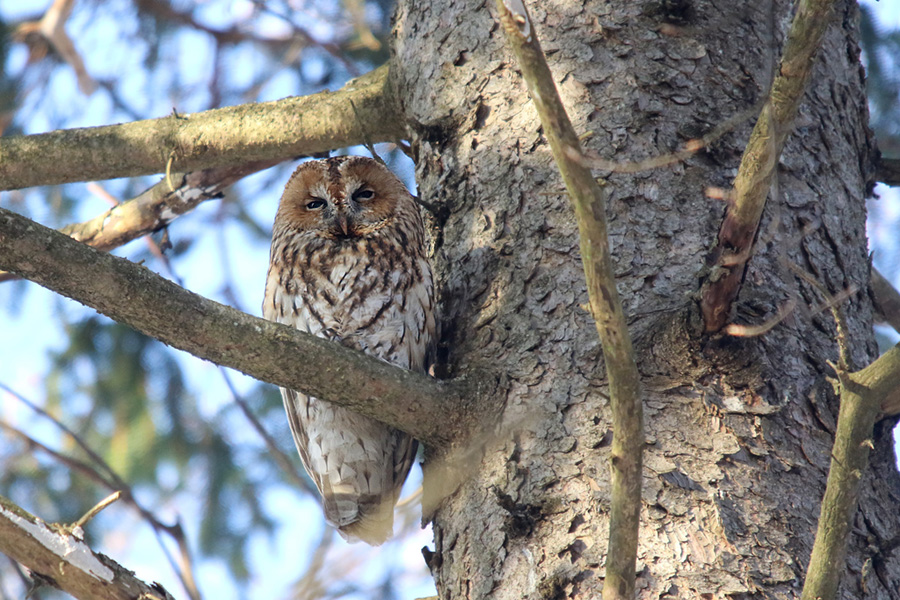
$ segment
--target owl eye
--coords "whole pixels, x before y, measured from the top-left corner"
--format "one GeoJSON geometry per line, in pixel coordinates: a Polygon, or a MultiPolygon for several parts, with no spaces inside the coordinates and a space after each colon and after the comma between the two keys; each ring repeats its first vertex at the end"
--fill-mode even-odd
{"type": "Polygon", "coordinates": [[[372,199],[374,196],[374,192],[369,189],[360,189],[353,193],[352,198],[355,201],[372,199]]]}
{"type": "Polygon", "coordinates": [[[306,204],[306,208],[310,210],[315,210],[324,207],[326,203],[324,199],[314,197],[311,201],[306,204]]]}

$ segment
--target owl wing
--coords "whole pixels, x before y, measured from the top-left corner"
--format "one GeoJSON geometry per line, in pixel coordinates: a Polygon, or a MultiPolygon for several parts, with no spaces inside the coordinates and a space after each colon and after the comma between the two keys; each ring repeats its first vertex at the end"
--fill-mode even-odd
{"type": "MultiPolygon", "coordinates": [[[[393,508],[416,455],[417,443],[411,436],[342,407],[282,387],[282,395],[292,434],[303,464],[322,495],[326,520],[338,529],[345,538],[362,540],[375,546],[382,543],[392,534],[393,508]]],[[[289,294],[270,279],[263,310],[265,317],[375,355],[400,366],[422,370],[433,345],[434,321],[430,304],[430,289],[414,292],[409,299],[418,309],[402,313],[400,304],[381,311],[384,322],[364,331],[355,330],[342,338],[338,329],[323,321],[321,306],[316,312],[319,318],[313,317],[304,297],[289,294]],[[419,296],[426,304],[420,305],[419,296]]]]}
{"type": "Polygon", "coordinates": [[[395,429],[336,405],[282,387],[282,394],[291,430],[303,464],[321,494],[326,520],[340,531],[346,539],[358,538],[374,546],[383,543],[392,533],[394,507],[403,483],[415,458],[417,443],[413,438],[395,429]]]}

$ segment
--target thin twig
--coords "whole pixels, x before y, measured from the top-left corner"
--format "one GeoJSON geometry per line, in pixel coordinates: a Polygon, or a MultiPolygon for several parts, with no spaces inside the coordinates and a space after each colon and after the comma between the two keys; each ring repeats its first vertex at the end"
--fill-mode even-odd
{"type": "Polygon", "coordinates": [[[358,76],[358,66],[344,54],[339,45],[332,43],[324,43],[319,41],[304,29],[300,27],[288,16],[282,14],[271,7],[272,3],[261,0],[253,0],[254,4],[258,6],[261,10],[281,19],[291,27],[295,35],[299,37],[309,45],[318,47],[327,52],[340,61],[352,76],[358,76]]]}
{"type": "Polygon", "coordinates": [[[220,367],[219,370],[234,400],[254,429],[262,438],[272,457],[281,468],[284,473],[300,488],[311,494],[318,494],[310,480],[301,476],[290,459],[277,445],[274,440],[261,424],[247,404],[245,399],[238,393],[225,369],[220,367]]]}
{"type": "Polygon", "coordinates": [[[114,485],[89,464],[74,458],[65,455],[55,450],[36,440],[24,432],[3,420],[0,420],[0,428],[12,434],[20,439],[31,449],[37,449],[47,454],[73,471],[80,473],[102,486],[108,489],[115,489],[114,485]]]}
{"type": "Polygon", "coordinates": [[[621,173],[637,173],[685,161],[698,152],[706,148],[748,119],[759,113],[764,103],[760,102],[755,105],[734,115],[715,126],[707,133],[699,138],[688,140],[680,150],[636,161],[619,161],[606,159],[588,152],[583,155],[569,150],[570,159],[578,161],[592,169],[621,173]]]}
{"type": "Polygon", "coordinates": [[[104,482],[110,481],[103,484],[114,489],[119,489],[117,486],[120,482],[117,475],[101,457],[77,434],[61,421],[33,402],[4,383],[0,381],[0,388],[25,405],[34,412],[47,419],[59,429],[73,440],[78,447],[90,458],[93,463],[103,469],[106,475],[101,478],[104,482]]]}
{"type": "Polygon", "coordinates": [[[823,298],[823,303],[812,308],[813,313],[826,309],[830,310],[836,326],[837,333],[836,340],[839,351],[839,370],[846,371],[851,368],[849,343],[850,337],[848,326],[839,305],[857,292],[858,290],[855,286],[843,291],[839,294],[833,295],[815,278],[797,265],[790,261],[786,261],[788,268],[816,290],[823,298]]]}
{"type": "Polygon", "coordinates": [[[324,590],[322,585],[319,581],[321,572],[326,563],[328,552],[332,545],[334,537],[332,528],[324,527],[320,539],[304,573],[293,586],[293,596],[296,600],[317,599],[322,597],[324,590]]]}
{"type": "Polygon", "coordinates": [[[122,492],[117,490],[99,502],[80,518],[76,522],[72,524],[72,529],[82,528],[87,523],[108,506],[120,499],[122,492]]]}
{"type": "Polygon", "coordinates": [[[758,325],[749,325],[733,323],[728,324],[724,330],[726,334],[736,337],[757,337],[763,335],[771,330],[789,316],[793,312],[797,305],[796,299],[792,298],[781,306],[774,317],[758,325]]]}

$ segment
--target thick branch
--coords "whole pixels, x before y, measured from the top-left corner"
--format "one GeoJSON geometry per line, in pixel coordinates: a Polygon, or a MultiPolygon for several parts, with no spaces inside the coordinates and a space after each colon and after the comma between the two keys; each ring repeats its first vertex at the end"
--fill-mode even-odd
{"type": "Polygon", "coordinates": [[[735,180],[732,201],[721,226],[717,243],[707,260],[709,272],[702,286],[700,305],[706,332],[720,331],[726,324],[742,283],[747,262],[752,254],[753,245],[777,163],[785,142],[793,127],[793,122],[812,73],[814,58],[826,29],[831,21],[832,8],[836,0],[801,0],[787,37],[779,71],[773,82],[768,101],[763,108],[743,155],[738,174],[735,180]]]}
{"type": "Polygon", "coordinates": [[[836,597],[845,559],[847,544],[857,505],[861,479],[867,467],[874,424],[882,406],[891,398],[897,401],[900,389],[900,345],[896,345],[862,371],[849,374],[840,374],[841,394],[837,428],[825,494],[823,498],[817,532],[802,595],[802,600],[832,600],[836,597]]]}
{"type": "Polygon", "coordinates": [[[256,318],[188,291],[141,266],[94,249],[10,211],[0,208],[0,267],[89,306],[152,337],[197,356],[243,372],[255,378],[326,399],[393,426],[429,444],[442,444],[467,432],[479,416],[474,396],[465,407],[460,399],[475,394],[467,385],[442,383],[421,374],[410,372],[330,341],[299,332],[293,328],[256,318]]]}
{"type": "Polygon", "coordinates": [[[610,530],[603,599],[634,599],[635,569],[641,501],[642,455],[644,441],[639,379],[630,336],[615,283],[607,234],[604,193],[584,163],[579,141],[560,98],[528,13],[521,0],[498,0],[497,5],[508,41],[517,58],[530,94],[534,102],[554,157],[574,206],[580,237],[580,247],[592,314],[601,342],[610,390],[614,436],[611,448],[611,485],[610,530]]]}
{"type": "Polygon", "coordinates": [[[133,600],[140,597],[149,600],[170,600],[171,596],[158,584],[151,586],[138,579],[129,571],[102,554],[94,553],[83,540],[76,537],[64,528],[46,523],[23,510],[5,498],[0,497],[0,551],[29,569],[40,581],[56,586],[80,600],[133,600]]]}
{"type": "Polygon", "coordinates": [[[233,166],[254,161],[283,160],[303,154],[311,154],[361,143],[367,139],[376,142],[397,140],[405,135],[402,123],[389,93],[388,69],[386,65],[362,77],[351,81],[340,90],[258,104],[248,104],[183,115],[177,114],[162,118],[108,126],[55,131],[43,134],[0,138],[0,190],[151,174],[172,171],[188,172],[217,167],[233,166]]]}
{"type": "MultiPolygon", "coordinates": [[[[59,231],[100,250],[107,251],[125,244],[139,237],[162,229],[178,217],[188,212],[204,201],[220,197],[224,190],[243,177],[278,164],[279,159],[246,163],[232,167],[222,167],[187,173],[173,173],[138,196],[114,207],[88,221],[65,226],[59,231]]],[[[0,271],[0,282],[16,278],[11,273],[0,271]]]]}

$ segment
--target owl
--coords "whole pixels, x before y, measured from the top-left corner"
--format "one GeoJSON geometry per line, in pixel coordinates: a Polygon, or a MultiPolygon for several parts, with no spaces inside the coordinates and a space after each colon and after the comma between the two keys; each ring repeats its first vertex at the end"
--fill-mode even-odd
{"type": "MultiPolygon", "coordinates": [[[[423,222],[416,202],[399,179],[379,162],[365,157],[345,156],[307,162],[299,166],[286,185],[275,218],[263,309],[264,317],[365,352],[403,368],[425,372],[430,364],[435,341],[435,322],[432,272],[427,258],[423,222]]],[[[394,505],[416,455],[416,441],[405,433],[346,409],[283,387],[282,395],[292,434],[303,464],[321,494],[326,518],[347,540],[379,545],[392,535],[394,505]]]]}

